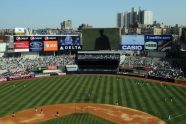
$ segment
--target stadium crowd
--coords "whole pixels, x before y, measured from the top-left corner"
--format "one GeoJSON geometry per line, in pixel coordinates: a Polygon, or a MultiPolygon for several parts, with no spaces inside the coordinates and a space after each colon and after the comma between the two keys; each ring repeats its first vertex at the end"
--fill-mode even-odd
{"type": "Polygon", "coordinates": [[[23,57],[15,58],[0,58],[0,70],[6,70],[20,68],[24,68],[31,69],[39,67],[56,66],[68,65],[75,64],[75,56],[73,55],[66,55],[62,56],[41,56],[34,58],[21,58],[23,57]]]}
{"type": "Polygon", "coordinates": [[[153,69],[147,73],[147,76],[152,77],[160,78],[171,79],[183,78],[183,72],[181,68],[179,67],[173,68],[170,62],[163,60],[162,60],[159,58],[142,57],[130,56],[126,56],[124,60],[125,61],[121,61],[123,62],[119,64],[121,65],[133,67],[148,67],[153,69]]]}
{"type": "Polygon", "coordinates": [[[61,56],[41,56],[34,58],[24,58],[20,57],[16,58],[3,58],[5,57],[0,58],[0,70],[6,70],[6,72],[0,73],[0,81],[3,81],[8,78],[9,79],[26,77],[30,77],[32,76],[32,72],[31,74],[30,70],[33,70],[37,68],[44,67],[55,66],[59,66],[70,65],[75,64],[75,56],[73,55],[65,55],[61,56]]]}

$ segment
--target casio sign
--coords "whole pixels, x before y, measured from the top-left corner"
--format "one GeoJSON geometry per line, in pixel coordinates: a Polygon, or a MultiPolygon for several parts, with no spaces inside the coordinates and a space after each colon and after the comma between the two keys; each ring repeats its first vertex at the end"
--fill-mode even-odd
{"type": "Polygon", "coordinates": [[[122,50],[126,50],[137,51],[142,51],[143,50],[143,46],[141,45],[122,45],[122,50]]]}
{"type": "Polygon", "coordinates": [[[157,42],[155,42],[149,41],[151,42],[146,42],[145,45],[145,49],[153,50],[157,49],[157,42]]]}

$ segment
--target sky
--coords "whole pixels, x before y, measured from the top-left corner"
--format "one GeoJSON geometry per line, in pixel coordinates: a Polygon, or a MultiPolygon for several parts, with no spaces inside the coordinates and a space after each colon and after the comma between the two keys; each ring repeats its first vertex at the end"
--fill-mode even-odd
{"type": "Polygon", "coordinates": [[[53,28],[60,28],[60,22],[67,20],[72,20],[73,26],[76,29],[80,24],[85,23],[93,26],[94,27],[116,27],[116,17],[117,13],[126,11],[130,11],[133,6],[137,11],[140,6],[142,10],[143,9],[152,11],[154,16],[154,20],[157,20],[158,22],[162,22],[167,25],[173,25],[177,24],[182,25],[186,25],[186,0],[0,0],[0,29],[5,28],[25,27],[36,28],[44,28],[48,27],[53,28]]]}

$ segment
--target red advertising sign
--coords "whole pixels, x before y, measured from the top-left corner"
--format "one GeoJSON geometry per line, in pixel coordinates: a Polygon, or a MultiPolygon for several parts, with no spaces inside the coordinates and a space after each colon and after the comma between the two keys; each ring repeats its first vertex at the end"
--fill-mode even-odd
{"type": "Polygon", "coordinates": [[[14,48],[15,52],[29,52],[29,41],[15,41],[14,44],[14,48]]]}

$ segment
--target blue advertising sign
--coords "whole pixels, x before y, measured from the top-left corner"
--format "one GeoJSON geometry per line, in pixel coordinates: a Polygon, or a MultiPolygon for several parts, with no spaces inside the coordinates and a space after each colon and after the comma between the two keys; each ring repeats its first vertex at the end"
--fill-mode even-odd
{"type": "Polygon", "coordinates": [[[37,37],[33,36],[35,37],[31,36],[30,39],[29,47],[30,51],[34,52],[38,52],[43,50],[43,37],[35,36],[37,37]]]}
{"type": "Polygon", "coordinates": [[[145,41],[171,41],[172,39],[172,35],[145,35],[145,41]]]}
{"type": "Polygon", "coordinates": [[[122,35],[122,45],[144,45],[144,35],[122,35]]]}
{"type": "Polygon", "coordinates": [[[62,45],[80,45],[80,36],[63,36],[59,37],[59,44],[62,45]]]}
{"type": "Polygon", "coordinates": [[[80,36],[60,36],[59,38],[58,36],[59,46],[60,50],[81,50],[82,49],[82,45],[80,45],[80,36]]]}
{"type": "Polygon", "coordinates": [[[144,35],[122,35],[122,43],[120,47],[121,50],[138,51],[140,51],[144,50],[144,35]]]}
{"type": "Polygon", "coordinates": [[[123,50],[136,51],[140,51],[144,50],[144,45],[123,45],[119,46],[122,47],[119,49],[123,50]]]}

